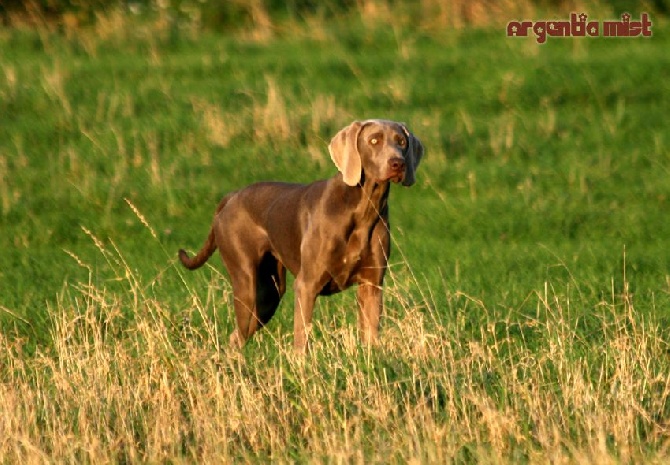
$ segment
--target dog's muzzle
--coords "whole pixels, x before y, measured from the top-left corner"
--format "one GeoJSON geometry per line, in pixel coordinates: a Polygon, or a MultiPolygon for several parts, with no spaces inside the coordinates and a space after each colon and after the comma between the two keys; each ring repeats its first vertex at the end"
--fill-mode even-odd
{"type": "Polygon", "coordinates": [[[388,174],[387,179],[397,183],[402,181],[404,179],[406,166],[405,161],[401,158],[394,157],[396,158],[391,158],[388,162],[388,174]]]}

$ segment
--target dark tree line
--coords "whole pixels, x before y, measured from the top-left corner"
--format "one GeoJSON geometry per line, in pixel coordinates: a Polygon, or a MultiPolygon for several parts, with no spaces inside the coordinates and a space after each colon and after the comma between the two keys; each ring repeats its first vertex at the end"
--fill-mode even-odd
{"type": "MultiPolygon", "coordinates": [[[[84,24],[93,22],[98,14],[118,9],[124,9],[139,15],[169,14],[174,18],[183,18],[197,9],[202,27],[215,30],[225,30],[246,25],[253,20],[254,10],[260,7],[274,19],[297,18],[318,13],[327,17],[343,14],[360,4],[361,0],[263,0],[256,2],[244,0],[49,0],[0,0],[0,17],[4,25],[9,25],[18,18],[23,23],[33,24],[58,23],[66,15],[76,18],[78,23],[84,24]]],[[[631,2],[627,0],[601,0],[603,4],[609,5],[615,15],[628,10],[633,14],[639,13],[640,6],[631,7],[631,2]]],[[[571,4],[565,0],[532,0],[538,7],[548,9],[564,9],[571,4]]],[[[651,0],[645,3],[652,7],[654,13],[667,14],[670,10],[670,0],[651,0]]],[[[413,3],[419,4],[418,0],[390,0],[407,8],[413,3]]],[[[484,4],[488,3],[495,4],[496,0],[478,0],[484,4]]]]}

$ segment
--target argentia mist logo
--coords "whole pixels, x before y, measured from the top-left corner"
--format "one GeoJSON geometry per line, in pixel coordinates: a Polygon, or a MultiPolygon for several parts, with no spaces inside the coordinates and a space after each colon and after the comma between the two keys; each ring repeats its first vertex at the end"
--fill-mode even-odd
{"type": "Polygon", "coordinates": [[[571,13],[569,21],[550,20],[534,21],[511,21],[507,24],[506,35],[510,37],[527,37],[530,31],[535,34],[537,42],[543,45],[548,37],[652,37],[652,23],[647,13],[641,13],[639,21],[632,21],[630,13],[622,13],[620,21],[587,21],[588,15],[584,13],[571,13]]]}

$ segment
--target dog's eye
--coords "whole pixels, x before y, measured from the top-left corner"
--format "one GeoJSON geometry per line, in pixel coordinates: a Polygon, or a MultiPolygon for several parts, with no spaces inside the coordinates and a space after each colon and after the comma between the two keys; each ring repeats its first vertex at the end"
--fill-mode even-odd
{"type": "Polygon", "coordinates": [[[405,147],[406,143],[405,139],[403,138],[399,138],[398,141],[398,145],[399,143],[400,147],[405,147]]]}
{"type": "Polygon", "coordinates": [[[369,142],[370,142],[371,145],[377,145],[379,141],[379,139],[375,137],[374,137],[372,138],[371,138],[369,142]]]}

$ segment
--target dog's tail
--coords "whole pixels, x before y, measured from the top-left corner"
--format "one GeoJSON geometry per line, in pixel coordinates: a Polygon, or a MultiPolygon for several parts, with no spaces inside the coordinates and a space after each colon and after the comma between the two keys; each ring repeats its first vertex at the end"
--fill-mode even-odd
{"type": "Polygon", "coordinates": [[[196,269],[202,266],[210,257],[216,249],[216,244],[215,240],[214,229],[212,228],[201,250],[193,257],[189,257],[188,253],[183,249],[179,249],[179,258],[183,266],[190,270],[196,269]]]}
{"type": "Polygon", "coordinates": [[[218,214],[224,207],[231,196],[227,196],[222,199],[217,208],[214,220],[208,236],[200,251],[193,257],[189,257],[188,253],[183,249],[180,249],[178,255],[183,266],[190,270],[196,269],[202,266],[211,256],[217,248],[214,229],[218,214]]]}

